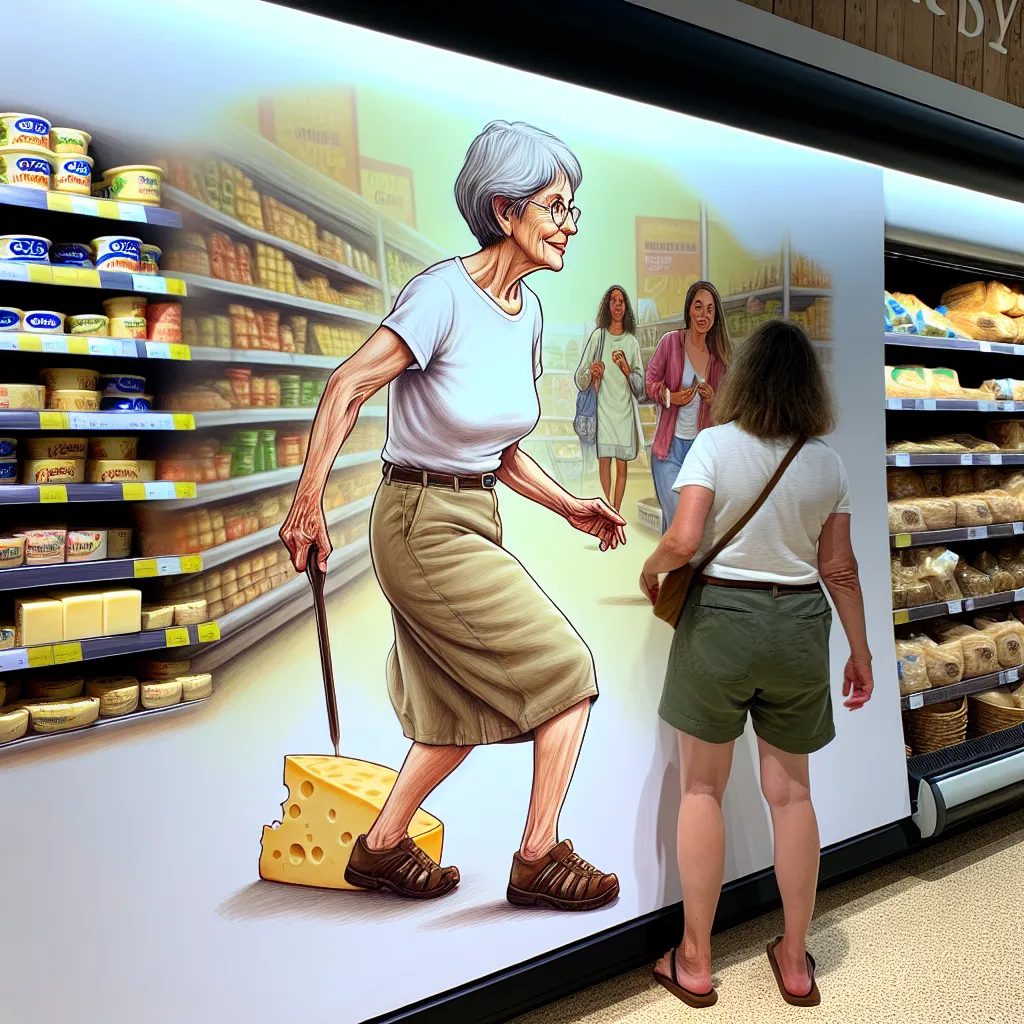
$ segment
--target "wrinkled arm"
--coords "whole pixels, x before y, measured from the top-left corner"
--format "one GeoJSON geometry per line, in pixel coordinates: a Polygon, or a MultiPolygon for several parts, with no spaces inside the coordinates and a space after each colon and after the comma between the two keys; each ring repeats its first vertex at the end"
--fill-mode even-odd
{"type": "Polygon", "coordinates": [[[672,522],[655,550],[647,560],[644,567],[644,575],[650,578],[672,571],[690,563],[700,546],[714,498],[714,490],[698,485],[688,485],[680,488],[678,505],[672,522]]]}
{"type": "Polygon", "coordinates": [[[851,654],[855,661],[870,662],[871,656],[868,644],[862,591],[859,576],[858,564],[852,547],[851,534],[851,516],[847,513],[834,513],[825,522],[819,539],[818,566],[822,581],[833,601],[851,648],[851,654]]]}
{"type": "Polygon", "coordinates": [[[539,465],[515,443],[503,452],[501,464],[496,474],[498,480],[520,495],[545,507],[566,519],[571,513],[577,500],[541,469],[539,465]]]}

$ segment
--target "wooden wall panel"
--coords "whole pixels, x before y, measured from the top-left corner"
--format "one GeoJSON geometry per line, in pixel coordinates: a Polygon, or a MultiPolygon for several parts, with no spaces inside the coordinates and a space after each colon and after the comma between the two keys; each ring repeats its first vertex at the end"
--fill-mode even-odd
{"type": "Polygon", "coordinates": [[[967,0],[940,0],[939,7],[947,13],[939,17],[928,7],[928,0],[740,0],[746,4],[851,43],[1012,104],[1024,108],[1024,0],[979,0],[985,15],[980,31],[973,4],[967,0]],[[1006,54],[989,45],[1000,39],[1000,14],[1012,8],[1013,12],[1003,43],[1006,54]]]}

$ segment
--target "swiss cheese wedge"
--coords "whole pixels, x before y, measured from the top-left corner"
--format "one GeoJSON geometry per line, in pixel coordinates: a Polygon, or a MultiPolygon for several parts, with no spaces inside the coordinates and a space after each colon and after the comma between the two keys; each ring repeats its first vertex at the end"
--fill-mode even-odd
{"type": "MultiPolygon", "coordinates": [[[[357,889],[343,878],[355,838],[368,831],[393,787],[397,772],[373,763],[343,757],[291,755],[285,757],[284,781],[290,793],[282,808],[282,821],[263,828],[259,873],[261,878],[286,883],[334,889],[357,889]]],[[[410,838],[438,863],[442,858],[443,824],[421,808],[414,815],[409,830],[410,838]]]]}

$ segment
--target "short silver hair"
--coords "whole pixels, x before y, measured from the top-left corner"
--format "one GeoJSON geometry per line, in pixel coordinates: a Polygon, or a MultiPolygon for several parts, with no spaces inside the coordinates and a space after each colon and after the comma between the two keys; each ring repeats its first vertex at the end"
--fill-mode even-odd
{"type": "Polygon", "coordinates": [[[582,170],[578,160],[566,144],[551,134],[523,122],[499,121],[490,122],[470,145],[461,171],[455,184],[455,197],[461,214],[482,248],[498,244],[505,238],[494,210],[494,199],[499,196],[511,200],[513,216],[522,216],[530,198],[553,183],[563,173],[574,193],[582,181],[582,170]]]}

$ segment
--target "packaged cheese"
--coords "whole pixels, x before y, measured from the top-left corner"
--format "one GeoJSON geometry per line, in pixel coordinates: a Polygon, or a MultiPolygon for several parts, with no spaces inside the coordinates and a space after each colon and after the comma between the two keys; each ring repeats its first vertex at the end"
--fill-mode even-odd
{"type": "Polygon", "coordinates": [[[955,506],[955,525],[961,528],[993,525],[992,511],[984,499],[978,496],[969,495],[952,498],[955,506]]]}
{"type": "Polygon", "coordinates": [[[168,680],[149,680],[142,683],[140,690],[140,701],[144,709],[152,709],[170,706],[180,703],[182,696],[182,684],[179,678],[168,680]]]}
{"type": "Polygon", "coordinates": [[[150,678],[159,680],[176,678],[190,674],[190,661],[186,660],[164,661],[154,660],[147,663],[146,670],[150,678]]]}
{"type": "Polygon", "coordinates": [[[15,624],[18,646],[33,646],[63,641],[63,611],[60,601],[43,598],[15,598],[15,624]]]}
{"type": "Polygon", "coordinates": [[[925,645],[919,640],[896,640],[897,667],[900,693],[903,696],[930,689],[930,685],[925,662],[925,645]]]}
{"type": "MultiPolygon", "coordinates": [[[[918,505],[905,502],[894,502],[890,501],[888,505],[889,525],[889,532],[893,535],[903,533],[919,532],[926,529],[922,512],[918,505]]],[[[225,597],[228,596],[225,590],[225,597]]]]}
{"type": "Polygon", "coordinates": [[[182,684],[182,700],[187,702],[206,698],[212,694],[212,676],[209,672],[200,674],[183,676],[176,679],[182,684]]]}
{"type": "Polygon", "coordinates": [[[129,436],[117,436],[115,437],[90,437],[89,442],[89,460],[136,460],[138,451],[138,438],[129,436]]]}
{"type": "Polygon", "coordinates": [[[913,469],[900,468],[887,470],[887,481],[888,499],[896,501],[926,496],[926,492],[921,473],[913,469]]]}
{"type": "Polygon", "coordinates": [[[95,591],[63,591],[52,596],[61,601],[63,624],[63,639],[68,641],[77,640],[106,635],[105,628],[103,594],[95,591]]]}
{"type": "Polygon", "coordinates": [[[24,537],[25,543],[25,564],[31,566],[63,563],[65,559],[66,543],[66,530],[60,529],[43,529],[33,530],[23,530],[19,535],[24,537]]]}
{"type": "Polygon", "coordinates": [[[139,706],[140,688],[138,680],[130,676],[111,676],[93,679],[86,682],[86,693],[91,697],[99,698],[99,717],[114,717],[134,712],[139,706]]]}
{"type": "Polygon", "coordinates": [[[87,448],[87,439],[83,437],[49,437],[28,438],[24,442],[27,458],[31,460],[62,459],[85,460],[87,448]]]}
{"type": "Polygon", "coordinates": [[[40,385],[12,384],[0,384],[0,410],[43,410],[45,403],[45,388],[40,385]]]}
{"type": "Polygon", "coordinates": [[[21,738],[27,733],[29,722],[29,713],[25,708],[9,709],[0,709],[0,744],[8,743],[21,738]]]}
{"type": "Polygon", "coordinates": [[[44,699],[24,701],[21,705],[28,711],[32,730],[38,733],[51,733],[81,728],[95,723],[99,715],[99,700],[95,698],[82,697],[66,700],[54,700],[44,699]]]}
{"type": "Polygon", "coordinates": [[[106,591],[102,594],[103,614],[103,635],[116,635],[141,632],[141,591],[133,588],[106,591]]]}
{"type": "Polygon", "coordinates": [[[107,558],[107,532],[103,530],[87,530],[73,529],[67,531],[66,542],[66,561],[71,563],[103,560],[107,558]]]}
{"type": "Polygon", "coordinates": [[[139,465],[136,460],[103,460],[89,460],[86,464],[86,476],[89,483],[139,482],[141,478],[139,465]]]}
{"type": "Polygon", "coordinates": [[[22,474],[22,484],[46,485],[58,483],[75,484],[83,482],[84,478],[84,462],[76,459],[55,459],[27,460],[23,463],[22,474]]]}
{"type": "Polygon", "coordinates": [[[22,535],[12,537],[0,537],[0,569],[15,568],[21,566],[24,562],[26,538],[22,535]]]}

